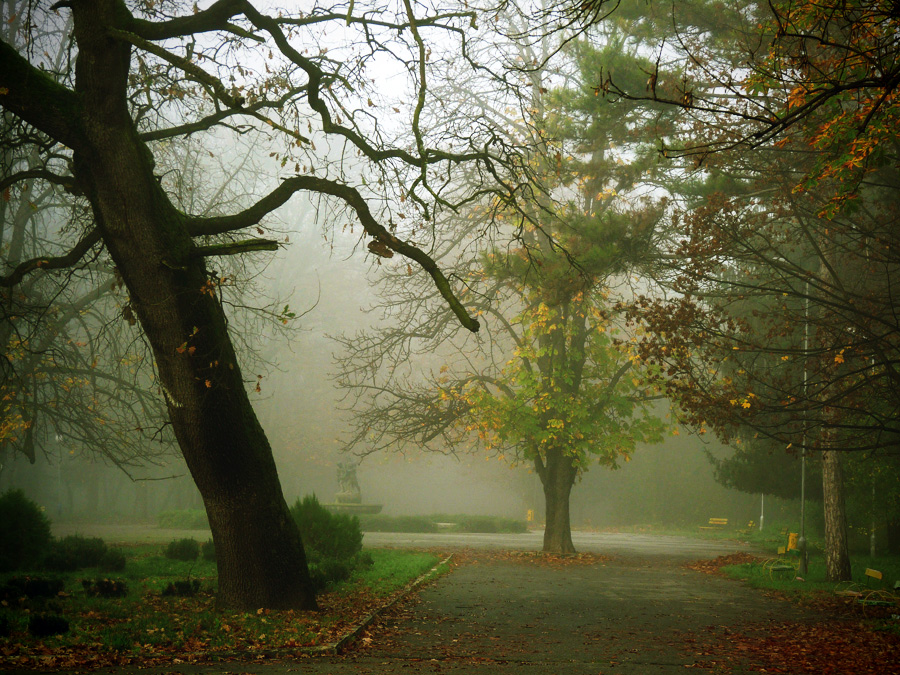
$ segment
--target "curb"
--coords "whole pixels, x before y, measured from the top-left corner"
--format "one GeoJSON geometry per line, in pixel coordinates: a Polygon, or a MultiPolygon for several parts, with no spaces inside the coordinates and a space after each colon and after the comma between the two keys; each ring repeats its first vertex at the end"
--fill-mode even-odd
{"type": "Polygon", "coordinates": [[[316,654],[324,654],[339,655],[358,638],[360,634],[380,616],[410,594],[421,585],[435,576],[440,568],[448,564],[453,557],[452,553],[446,558],[439,562],[430,570],[408,584],[387,603],[373,611],[341,638],[335,642],[313,648],[303,653],[316,654]]]}

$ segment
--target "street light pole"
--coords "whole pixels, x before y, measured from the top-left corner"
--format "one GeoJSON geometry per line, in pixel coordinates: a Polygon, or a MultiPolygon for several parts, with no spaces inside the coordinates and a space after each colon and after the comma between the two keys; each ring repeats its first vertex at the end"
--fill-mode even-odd
{"type": "MultiPolygon", "coordinates": [[[[805,578],[808,568],[807,541],[805,535],[805,498],[807,430],[808,420],[804,420],[801,454],[801,494],[800,535],[797,544],[800,557],[798,575],[805,578]]],[[[804,356],[803,379],[804,398],[808,400],[808,377],[807,360],[809,349],[809,281],[807,278],[806,285],[804,319],[804,356]]]]}

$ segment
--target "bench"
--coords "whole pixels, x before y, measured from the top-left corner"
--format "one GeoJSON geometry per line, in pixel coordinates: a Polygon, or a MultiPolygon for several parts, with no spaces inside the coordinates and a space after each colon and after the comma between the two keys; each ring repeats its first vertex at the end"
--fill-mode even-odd
{"type": "Polygon", "coordinates": [[[900,581],[895,582],[893,592],[880,588],[883,582],[883,572],[868,567],[864,572],[864,580],[865,586],[855,582],[842,582],[835,588],[835,594],[839,596],[852,599],[865,609],[872,608],[886,608],[900,605],[900,596],[897,592],[900,587],[900,581]],[[877,587],[872,587],[873,582],[877,587]]]}
{"type": "Polygon", "coordinates": [[[786,546],[780,546],[777,550],[777,557],[766,560],[763,564],[763,569],[768,572],[771,579],[787,578],[796,577],[799,567],[799,551],[795,548],[789,548],[786,546]]]}
{"type": "Polygon", "coordinates": [[[700,526],[699,529],[704,530],[720,530],[725,528],[728,524],[728,518],[710,518],[707,526],[700,526]]]}

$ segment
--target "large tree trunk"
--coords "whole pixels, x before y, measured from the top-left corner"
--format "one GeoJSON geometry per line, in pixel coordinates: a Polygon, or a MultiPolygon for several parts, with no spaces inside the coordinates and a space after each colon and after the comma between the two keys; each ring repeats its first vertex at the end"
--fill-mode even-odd
{"type": "Polygon", "coordinates": [[[165,397],[177,440],[206,506],[216,548],[220,606],[245,610],[261,608],[316,608],[303,548],[283,495],[269,443],[252,409],[227,330],[226,321],[202,258],[198,256],[182,215],[170,203],[153,174],[153,159],[147,147],[139,140],[125,99],[131,54],[129,44],[110,38],[106,27],[118,25],[124,6],[115,0],[73,3],[77,44],[76,89],[80,94],[84,144],[75,148],[75,172],[90,201],[105,244],[129,292],[132,306],[155,355],[161,392],[165,397]]]}
{"type": "Polygon", "coordinates": [[[562,554],[572,554],[576,552],[572,541],[570,519],[570,495],[578,470],[573,466],[571,458],[555,448],[547,452],[544,461],[536,463],[542,483],[545,499],[545,527],[543,545],[543,552],[562,554]]]}
{"type": "Polygon", "coordinates": [[[852,580],[848,545],[847,525],[844,500],[842,468],[839,453],[834,451],[824,451],[822,464],[824,504],[826,580],[835,582],[852,580]]]}

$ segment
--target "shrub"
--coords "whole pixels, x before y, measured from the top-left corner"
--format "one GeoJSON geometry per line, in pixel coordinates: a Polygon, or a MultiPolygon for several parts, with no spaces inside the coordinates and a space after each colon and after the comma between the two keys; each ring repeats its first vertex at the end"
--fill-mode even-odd
{"type": "Polygon", "coordinates": [[[460,516],[457,521],[460,531],[470,533],[522,533],[527,531],[527,523],[513,519],[490,516],[468,516],[460,516]]]}
{"type": "Polygon", "coordinates": [[[208,529],[209,525],[206,512],[202,509],[183,509],[160,512],[157,516],[157,524],[159,528],[178,529],[208,529]]]}
{"type": "Polygon", "coordinates": [[[90,597],[116,598],[126,596],[128,592],[128,587],[126,581],[104,578],[99,578],[94,580],[84,579],[81,582],[86,594],[90,597]]]}
{"type": "Polygon", "coordinates": [[[53,542],[44,561],[44,567],[57,571],[73,571],[87,567],[95,567],[100,566],[108,552],[107,544],[100,538],[86,538],[79,535],[71,535],[53,542]]]}
{"type": "Polygon", "coordinates": [[[216,560],[215,547],[213,540],[211,539],[201,545],[201,555],[204,560],[213,562],[216,560]]]}
{"type": "Polygon", "coordinates": [[[169,583],[163,590],[161,596],[187,597],[193,597],[199,592],[201,584],[199,580],[177,580],[169,583]]]}
{"type": "Polygon", "coordinates": [[[310,579],[314,589],[317,593],[325,589],[328,584],[339,583],[349,578],[352,572],[352,566],[346,561],[331,558],[310,562],[309,567],[310,579]]]}
{"type": "Polygon", "coordinates": [[[174,540],[169,543],[165,551],[165,557],[171,559],[185,561],[194,561],[198,558],[200,551],[200,544],[194,539],[188,538],[178,540],[174,540]]]}
{"type": "Polygon", "coordinates": [[[389,532],[422,533],[436,532],[438,528],[433,519],[425,516],[391,516],[378,514],[364,516],[360,519],[362,530],[372,532],[389,532]]]}
{"type": "Polygon", "coordinates": [[[8,603],[23,597],[32,598],[48,598],[57,596],[64,588],[63,580],[56,578],[30,577],[11,577],[0,589],[0,600],[8,603]]]}
{"type": "Polygon", "coordinates": [[[103,557],[98,567],[102,572],[120,572],[124,570],[126,566],[126,556],[120,551],[109,549],[103,557]]]}
{"type": "Polygon", "coordinates": [[[29,619],[28,628],[28,632],[32,635],[38,637],[44,637],[62,634],[69,631],[69,622],[64,618],[60,616],[51,614],[38,614],[33,616],[29,619]]]}
{"type": "Polygon", "coordinates": [[[322,558],[330,558],[338,560],[351,559],[362,550],[362,533],[358,519],[354,516],[331,513],[320,504],[314,494],[296,502],[291,508],[291,513],[298,527],[305,547],[322,558]]]}
{"type": "Polygon", "coordinates": [[[52,540],[50,522],[38,505],[26,497],[22,490],[9,490],[0,496],[0,572],[13,571],[35,565],[44,557],[52,540]]]}

